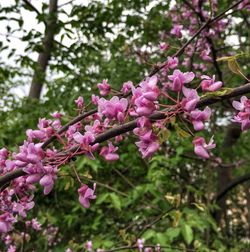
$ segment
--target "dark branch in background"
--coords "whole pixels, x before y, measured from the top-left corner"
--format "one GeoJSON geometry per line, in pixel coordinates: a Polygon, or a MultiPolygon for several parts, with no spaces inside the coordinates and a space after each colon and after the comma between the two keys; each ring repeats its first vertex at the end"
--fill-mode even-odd
{"type": "Polygon", "coordinates": [[[40,15],[40,13],[37,8],[33,5],[32,6],[31,2],[28,1],[30,0],[23,0],[23,1],[29,8],[37,13],[37,15],[40,15]]]}
{"type": "MultiPolygon", "coordinates": [[[[217,97],[210,97],[203,99],[198,103],[197,107],[201,107],[213,104],[221,100],[227,99],[248,93],[250,92],[250,84],[246,84],[246,85],[233,89],[230,93],[223,96],[217,97]]],[[[100,143],[118,135],[125,133],[132,130],[136,127],[136,120],[130,122],[120,126],[118,126],[103,133],[97,136],[95,143],[98,142],[100,143]]],[[[194,35],[191,39],[184,44],[172,57],[177,57],[181,55],[189,44],[210,24],[222,18],[225,14],[225,13],[239,5],[243,0],[241,0],[229,7],[218,15],[212,19],[207,21],[194,35]]],[[[14,179],[27,174],[21,169],[19,169],[8,173],[0,177],[0,190],[2,190],[7,186],[5,185],[14,179]]],[[[87,113],[83,113],[71,121],[62,128],[65,132],[69,126],[80,121],[86,117],[96,112],[96,109],[87,113]]],[[[166,118],[165,117],[165,114],[161,112],[157,112],[150,117],[152,121],[166,118]]],[[[154,69],[148,76],[152,76],[158,72],[166,66],[166,62],[159,67],[154,69]]],[[[56,138],[54,135],[53,137],[49,139],[44,143],[43,148],[44,148],[56,138]]],[[[58,1],[56,0],[49,0],[52,1],[58,1]]]]}
{"type": "MultiPolygon", "coordinates": [[[[211,52],[212,52],[212,56],[213,64],[216,70],[219,80],[223,82],[222,72],[221,71],[219,65],[217,61],[217,49],[216,49],[212,39],[208,36],[205,36],[205,37],[207,41],[210,46],[211,52]]],[[[205,22],[205,19],[202,13],[201,7],[200,10],[198,14],[199,18],[200,18],[201,22],[205,22]]],[[[207,30],[209,30],[209,26],[208,25],[207,30]]]]}
{"type": "Polygon", "coordinates": [[[249,180],[250,180],[250,173],[248,174],[246,174],[242,176],[236,178],[232,180],[231,181],[224,189],[217,194],[214,200],[217,202],[223,198],[226,194],[237,186],[249,180]]]}
{"type": "Polygon", "coordinates": [[[160,221],[168,214],[173,210],[177,208],[174,207],[169,208],[166,212],[165,212],[157,217],[150,223],[144,226],[144,227],[141,231],[137,236],[137,238],[140,238],[147,230],[160,221]]]}
{"type": "Polygon", "coordinates": [[[71,0],[58,6],[58,9],[61,8],[66,5],[71,4],[76,0],[71,0]]]}
{"type": "MultiPolygon", "coordinates": [[[[213,42],[211,38],[207,36],[205,36],[205,37],[207,41],[210,46],[211,52],[212,52],[212,56],[213,64],[216,70],[218,77],[220,81],[223,81],[222,73],[220,69],[219,65],[216,59],[217,59],[217,49],[215,47],[213,42]]],[[[197,15],[201,22],[205,22],[205,19],[202,13],[201,6],[200,7],[199,5],[200,9],[198,13],[189,2],[188,0],[182,0],[184,3],[185,4],[197,15]]],[[[209,25],[205,28],[208,30],[209,30],[209,25]]],[[[202,3],[201,4],[202,6],[202,3]]]]}
{"type": "Polygon", "coordinates": [[[48,17],[46,22],[45,33],[42,46],[43,46],[42,50],[43,51],[39,53],[37,64],[37,68],[34,73],[31,85],[29,94],[29,98],[35,99],[39,99],[41,94],[42,87],[45,79],[45,72],[48,65],[48,63],[51,57],[51,53],[53,48],[54,37],[56,33],[57,25],[57,0],[50,0],[49,3],[49,12],[48,17]]]}

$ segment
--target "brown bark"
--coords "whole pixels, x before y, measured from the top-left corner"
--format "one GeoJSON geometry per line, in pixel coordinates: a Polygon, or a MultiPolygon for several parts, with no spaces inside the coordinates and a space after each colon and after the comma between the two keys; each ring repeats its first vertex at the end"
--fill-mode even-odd
{"type": "Polygon", "coordinates": [[[48,63],[50,59],[53,48],[54,37],[56,33],[57,23],[57,13],[58,1],[56,0],[50,0],[49,3],[49,12],[48,17],[46,22],[45,35],[43,41],[43,51],[39,53],[37,64],[37,68],[36,68],[33,76],[29,94],[29,98],[35,99],[39,99],[40,98],[43,85],[45,78],[45,74],[48,63]]]}
{"type": "Polygon", "coordinates": [[[246,233],[246,237],[250,237],[250,196],[249,183],[247,186],[245,183],[244,188],[246,194],[247,206],[246,204],[247,210],[247,216],[248,228],[246,233]]]}
{"type": "MultiPolygon", "coordinates": [[[[241,134],[241,130],[239,126],[237,124],[233,124],[228,127],[223,143],[222,147],[222,151],[225,155],[233,158],[232,151],[232,147],[237,141],[241,134]]],[[[231,174],[232,170],[232,167],[227,167],[221,166],[219,167],[218,168],[218,192],[221,192],[227,188],[230,183],[232,178],[231,174]]],[[[218,224],[220,224],[223,216],[225,218],[225,222],[227,226],[227,214],[226,212],[227,208],[226,203],[227,195],[225,194],[218,199],[217,203],[220,209],[216,213],[215,218],[218,224]]]]}

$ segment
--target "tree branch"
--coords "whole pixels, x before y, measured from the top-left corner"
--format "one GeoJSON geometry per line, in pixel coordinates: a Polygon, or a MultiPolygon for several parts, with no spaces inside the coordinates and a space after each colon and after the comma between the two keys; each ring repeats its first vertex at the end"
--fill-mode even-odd
{"type": "Polygon", "coordinates": [[[221,200],[226,194],[237,186],[249,180],[250,180],[250,173],[246,174],[242,176],[236,178],[232,180],[231,181],[226,187],[217,194],[214,200],[217,202],[221,200]]]}
{"type": "MultiPolygon", "coordinates": [[[[221,101],[241,95],[245,94],[250,93],[250,83],[248,83],[243,86],[235,88],[229,93],[221,96],[213,97],[208,97],[203,99],[198,102],[197,107],[198,108],[199,108],[217,103],[217,102],[221,101]]],[[[137,127],[137,122],[136,118],[135,120],[129,122],[122,125],[117,126],[105,132],[98,135],[97,136],[93,144],[97,143],[101,143],[112,138],[130,131],[137,127]]],[[[14,179],[27,174],[21,169],[19,169],[8,173],[0,177],[0,188],[3,188],[6,183],[8,183],[14,179]]],[[[156,112],[151,116],[149,118],[152,122],[166,118],[166,112],[162,111],[160,112],[156,112]]],[[[77,150],[78,146],[75,146],[68,151],[73,152],[77,150]]],[[[64,155],[67,153],[63,152],[65,153],[58,153],[64,155]]]]}
{"type": "Polygon", "coordinates": [[[31,4],[32,3],[27,0],[23,0],[24,3],[32,10],[38,14],[36,15],[40,15],[40,13],[37,8],[33,5],[31,4]]]}
{"type": "Polygon", "coordinates": [[[29,97],[33,99],[39,99],[40,97],[43,84],[45,77],[45,72],[48,65],[48,63],[51,57],[51,53],[53,48],[53,44],[55,33],[56,35],[57,21],[57,0],[50,0],[49,3],[49,12],[46,24],[45,34],[43,42],[43,51],[39,53],[37,64],[37,68],[34,73],[29,93],[29,97]]]}

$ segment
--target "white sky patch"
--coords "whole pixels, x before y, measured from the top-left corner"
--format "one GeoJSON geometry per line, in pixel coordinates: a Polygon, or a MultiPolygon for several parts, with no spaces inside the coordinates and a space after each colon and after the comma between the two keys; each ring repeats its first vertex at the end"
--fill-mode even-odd
{"type": "MultiPolygon", "coordinates": [[[[45,26],[43,22],[38,23],[37,14],[33,11],[29,11],[21,7],[21,13],[14,13],[8,16],[8,18],[18,18],[22,16],[24,21],[22,29],[9,33],[6,26],[10,26],[12,30],[19,28],[18,24],[14,21],[10,20],[5,20],[0,22],[0,42],[2,42],[4,46],[9,46],[6,50],[1,51],[0,60],[11,66],[18,66],[15,60],[21,56],[27,55],[26,49],[28,45],[28,41],[22,41],[21,38],[28,32],[32,30],[38,31],[43,35],[45,30],[45,26]],[[15,49],[14,57],[8,57],[8,55],[12,49],[15,49]]],[[[21,98],[27,96],[29,89],[33,73],[34,71],[30,72],[30,77],[22,77],[27,84],[23,86],[19,86],[16,88],[12,88],[11,93],[15,95],[17,98],[21,98]]],[[[64,45],[69,46],[76,42],[79,39],[75,31],[74,33],[73,31],[72,38],[65,36],[61,42],[64,45]]],[[[59,0],[58,3],[59,9],[61,5],[63,9],[69,15],[72,9],[72,4],[66,4],[70,0],[59,0]]],[[[48,5],[48,0],[30,0],[31,4],[40,12],[42,12],[42,4],[47,3],[48,5]]],[[[9,7],[15,4],[15,0],[5,0],[0,2],[0,7],[9,7]]],[[[79,5],[87,6],[92,0],[74,0],[74,4],[79,5]]],[[[65,14],[59,13],[58,17],[62,22],[66,22],[73,19],[72,17],[71,19],[65,14]]],[[[38,56],[38,52],[29,52],[29,56],[32,60],[37,61],[38,56]]],[[[54,73],[47,71],[47,79],[51,79],[54,73]]],[[[63,31],[56,35],[55,39],[59,41],[63,31]]],[[[43,89],[43,94],[45,91],[43,89]]]]}

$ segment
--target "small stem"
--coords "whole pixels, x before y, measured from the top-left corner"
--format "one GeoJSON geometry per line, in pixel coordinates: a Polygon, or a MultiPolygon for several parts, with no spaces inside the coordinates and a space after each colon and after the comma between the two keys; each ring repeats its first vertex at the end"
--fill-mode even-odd
{"type": "Polygon", "coordinates": [[[76,176],[79,183],[82,184],[83,184],[75,168],[74,164],[71,164],[72,167],[76,176]]]}

